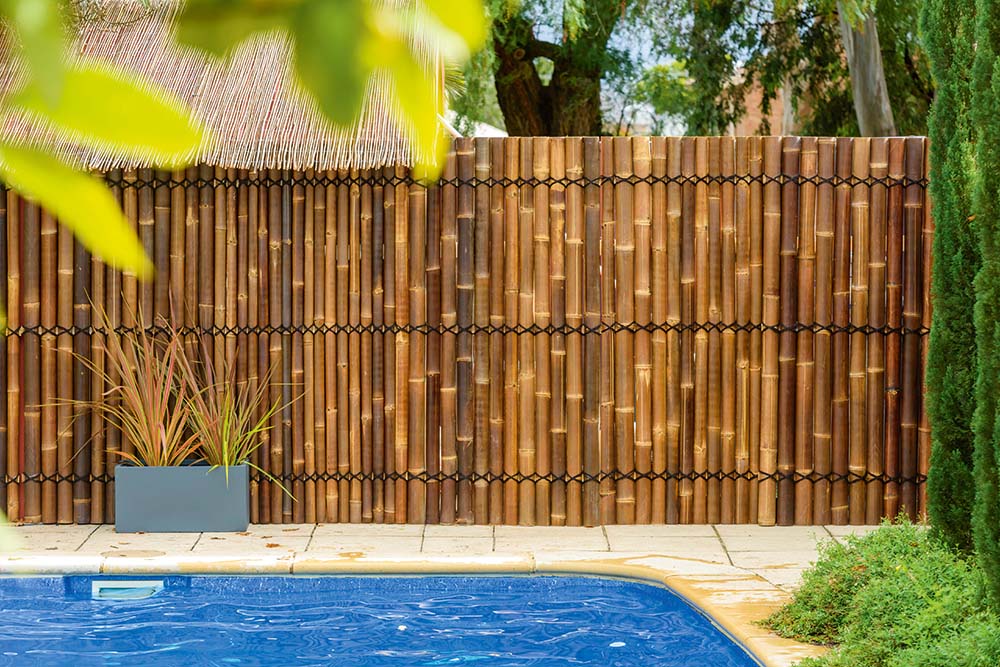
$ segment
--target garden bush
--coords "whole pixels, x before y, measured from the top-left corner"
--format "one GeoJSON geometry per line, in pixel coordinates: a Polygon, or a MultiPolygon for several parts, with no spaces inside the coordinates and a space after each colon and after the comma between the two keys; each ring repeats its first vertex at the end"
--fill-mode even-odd
{"type": "Polygon", "coordinates": [[[1000,664],[1000,619],[987,605],[983,574],[978,565],[931,535],[927,530],[901,519],[897,524],[886,524],[864,537],[848,538],[846,545],[832,543],[823,548],[816,566],[806,572],[792,602],[767,619],[766,624],[780,635],[805,641],[835,645],[829,654],[801,663],[813,667],[995,667],[1000,664]]]}

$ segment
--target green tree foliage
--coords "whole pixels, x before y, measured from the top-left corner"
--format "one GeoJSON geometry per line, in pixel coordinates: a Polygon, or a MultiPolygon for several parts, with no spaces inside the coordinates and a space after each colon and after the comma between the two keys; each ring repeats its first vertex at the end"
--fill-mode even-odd
{"type": "Polygon", "coordinates": [[[974,500],[972,473],[974,439],[972,425],[974,402],[970,400],[976,383],[976,335],[971,316],[975,302],[972,285],[981,263],[971,200],[974,168],[968,73],[972,69],[975,14],[970,3],[957,5],[949,0],[926,0],[921,18],[924,43],[931,60],[937,93],[929,121],[931,143],[930,194],[933,201],[935,218],[933,291],[934,305],[926,375],[928,409],[932,424],[932,460],[928,483],[929,508],[935,529],[946,541],[966,551],[972,548],[971,512],[974,500]]]}
{"type": "Polygon", "coordinates": [[[776,131],[767,124],[766,117],[783,89],[795,108],[798,133],[822,135],[858,135],[849,71],[843,57],[842,37],[837,15],[842,7],[852,12],[873,11],[877,19],[886,80],[900,134],[925,134],[927,112],[934,94],[925,56],[915,29],[921,0],[857,0],[839,3],[832,0],[779,1],[761,4],[755,0],[667,0],[673,7],[663,13],[676,17],[674,30],[659,33],[663,49],[685,67],[691,83],[686,91],[668,86],[649,96],[657,111],[681,107],[690,134],[716,133],[743,117],[748,92],[758,88],[765,120],[761,132],[776,131]],[[679,103],[672,97],[682,91],[687,99],[679,103]]]}
{"type": "Polygon", "coordinates": [[[973,514],[973,535],[979,561],[988,578],[988,589],[994,603],[1000,607],[1000,425],[997,420],[1000,407],[1000,63],[1000,0],[976,0],[975,56],[972,71],[972,91],[971,120],[976,130],[975,158],[978,167],[973,192],[973,201],[982,257],[981,267],[975,281],[975,317],[978,364],[975,395],[976,401],[974,467],[976,498],[973,514]]]}

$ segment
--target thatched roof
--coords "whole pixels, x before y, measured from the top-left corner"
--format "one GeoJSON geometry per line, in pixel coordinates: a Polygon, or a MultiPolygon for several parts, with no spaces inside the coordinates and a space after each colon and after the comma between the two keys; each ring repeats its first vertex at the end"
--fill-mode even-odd
{"type": "MultiPolygon", "coordinates": [[[[319,113],[313,101],[298,89],[290,64],[290,44],[286,36],[277,33],[255,36],[237,48],[226,63],[217,61],[194,50],[177,47],[170,32],[179,0],[154,0],[152,11],[138,0],[100,0],[103,10],[80,21],[75,42],[76,53],[100,59],[156,82],[188,103],[196,116],[210,130],[210,139],[192,157],[194,161],[227,167],[316,168],[362,168],[415,162],[405,133],[396,125],[386,78],[376,74],[370,84],[359,120],[350,128],[333,128],[319,113]]],[[[10,118],[0,130],[4,136],[51,144],[54,139],[26,118],[10,118]]],[[[120,153],[70,150],[88,166],[100,170],[144,165],[129,164],[120,153]]],[[[17,65],[7,62],[0,70],[0,90],[11,90],[17,79],[17,65]]],[[[423,55],[436,72],[438,55],[423,55]]]]}

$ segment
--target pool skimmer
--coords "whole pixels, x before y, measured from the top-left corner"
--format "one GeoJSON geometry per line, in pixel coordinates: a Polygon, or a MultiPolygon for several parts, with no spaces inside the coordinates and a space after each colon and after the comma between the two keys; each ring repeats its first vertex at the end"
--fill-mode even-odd
{"type": "Polygon", "coordinates": [[[162,580],[107,580],[103,581],[93,581],[91,588],[91,598],[97,600],[132,600],[148,598],[163,590],[164,584],[162,580]]]}

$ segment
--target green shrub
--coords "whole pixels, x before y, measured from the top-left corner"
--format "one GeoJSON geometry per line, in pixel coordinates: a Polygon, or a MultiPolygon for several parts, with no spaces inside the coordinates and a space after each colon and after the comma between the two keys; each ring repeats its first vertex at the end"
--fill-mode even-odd
{"type": "Polygon", "coordinates": [[[847,546],[831,544],[824,548],[815,567],[806,572],[792,602],[765,621],[768,626],[782,636],[818,643],[836,644],[830,654],[801,663],[813,667],[983,667],[1000,665],[1000,618],[987,608],[982,572],[974,561],[969,561],[922,528],[901,520],[899,524],[887,524],[863,537],[847,539],[847,546]]]}

